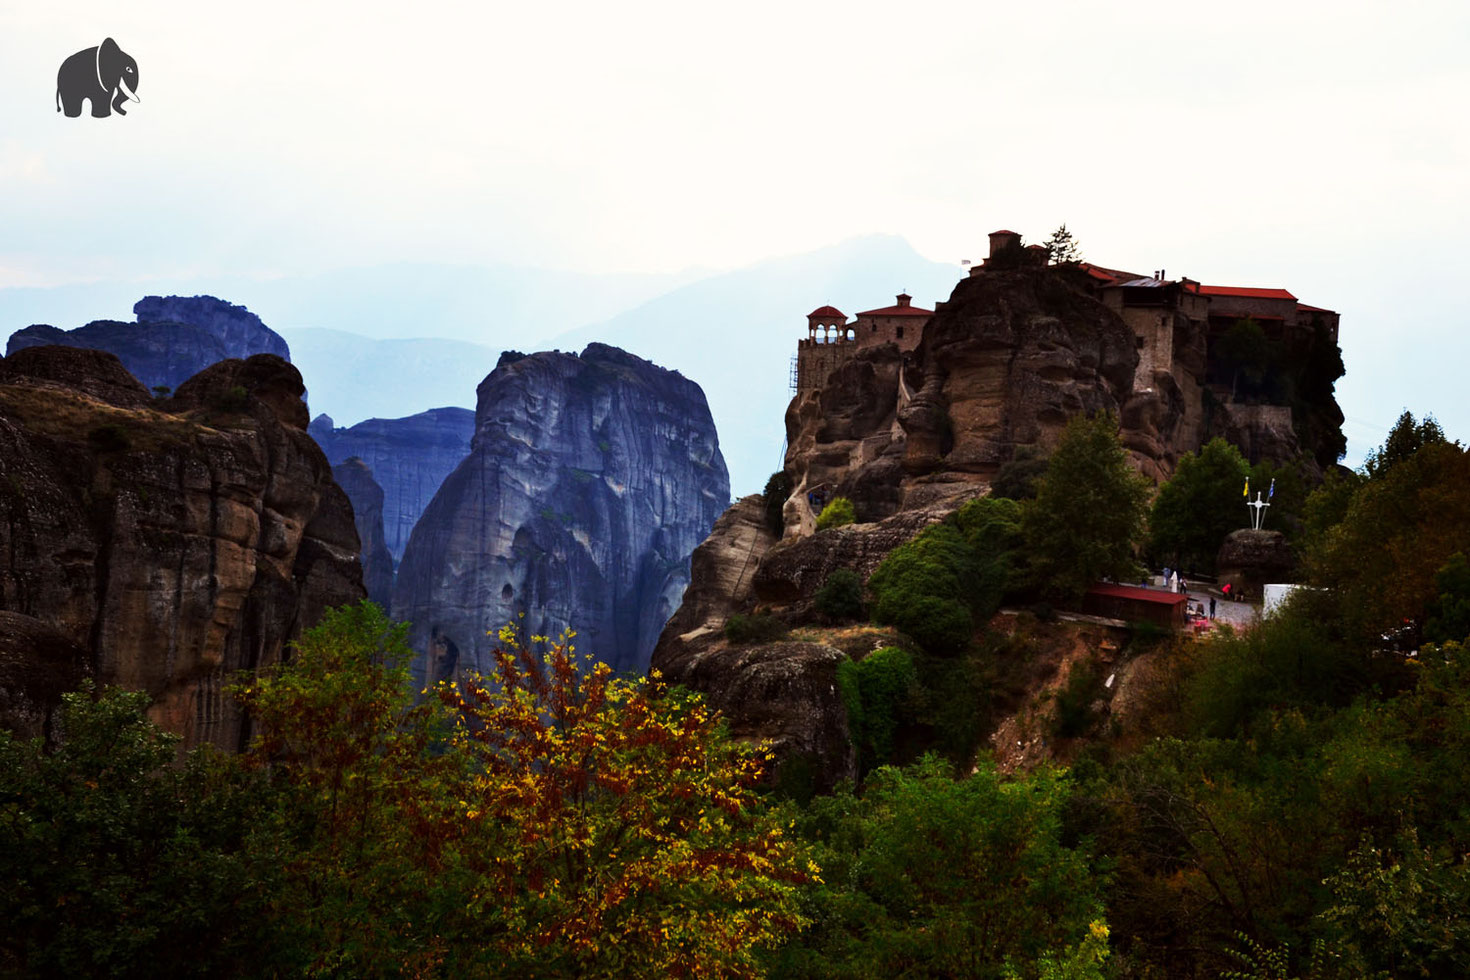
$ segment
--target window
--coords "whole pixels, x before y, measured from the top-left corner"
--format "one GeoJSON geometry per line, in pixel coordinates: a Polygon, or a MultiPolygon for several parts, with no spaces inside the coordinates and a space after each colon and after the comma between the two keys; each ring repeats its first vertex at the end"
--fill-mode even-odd
{"type": "Polygon", "coordinates": [[[896,339],[902,339],[904,334],[904,326],[896,326],[896,339]]]}

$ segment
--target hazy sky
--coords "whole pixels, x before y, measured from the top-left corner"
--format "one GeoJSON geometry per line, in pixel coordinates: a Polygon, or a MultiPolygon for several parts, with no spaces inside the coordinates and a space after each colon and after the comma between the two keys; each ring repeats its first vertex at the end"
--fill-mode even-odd
{"type": "Polygon", "coordinates": [[[300,273],[402,259],[633,271],[735,266],[872,232],[897,232],[937,261],[981,257],[986,232],[1005,225],[1038,239],[1065,220],[1095,262],[1222,283],[1288,287],[1304,301],[1341,310],[1349,376],[1340,388],[1355,443],[1376,442],[1402,406],[1438,414],[1454,436],[1470,437],[1470,401],[1459,394],[1470,344],[1461,266],[1470,240],[1470,140],[1463,125],[1470,96],[1470,3],[1016,3],[584,3],[154,2],[46,4],[11,0],[0,7],[0,286],[175,275],[300,273]],[[125,119],[67,119],[53,108],[59,61],[108,35],[139,61],[140,99],[125,119]]]}

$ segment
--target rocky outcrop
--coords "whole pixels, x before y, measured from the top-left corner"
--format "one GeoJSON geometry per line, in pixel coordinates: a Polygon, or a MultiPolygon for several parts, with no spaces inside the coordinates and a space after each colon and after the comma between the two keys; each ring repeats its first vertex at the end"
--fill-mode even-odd
{"type": "Polygon", "coordinates": [[[434,680],[464,669],[489,670],[494,640],[485,634],[521,615],[525,634],[555,636],[568,627],[579,631],[578,647],[617,669],[643,671],[663,626],[678,605],[688,582],[689,557],[728,502],[728,478],[704,395],[695,383],[617,349],[593,343],[580,355],[546,351],[528,356],[507,353],[479,387],[472,452],[444,482],[413,531],[395,582],[393,614],[412,623],[411,641],[422,654],[417,674],[434,680]]]}
{"type": "Polygon", "coordinates": [[[1273,530],[1244,528],[1231,532],[1222,544],[1217,556],[1218,580],[1221,585],[1229,583],[1236,594],[1259,596],[1265,584],[1291,581],[1295,566],[1293,554],[1282,532],[1273,530]]]}
{"type": "Polygon", "coordinates": [[[845,709],[836,690],[835,670],[846,655],[832,647],[816,644],[783,642],[750,647],[730,646],[722,629],[731,614],[749,612],[755,604],[751,579],[775,541],[765,522],[761,496],[742,497],[720,517],[710,535],[695,549],[691,562],[692,581],[676,614],[666,626],[651,657],[651,668],[660,671],[664,681],[699,691],[724,714],[733,735],[750,740],[771,739],[779,766],[800,758],[810,764],[818,787],[827,788],[855,775],[855,761],[849,742],[845,709]]]}
{"type": "Polygon", "coordinates": [[[787,539],[774,546],[763,556],[752,578],[753,594],[758,601],[779,604],[787,604],[811,599],[834,570],[847,569],[855,572],[865,581],[894,549],[912,539],[927,527],[941,521],[956,509],[958,502],[950,501],[901,512],[880,522],[848,525],[805,537],[787,539]]]}
{"type": "Polygon", "coordinates": [[[312,420],[309,431],[335,466],[354,456],[364,462],[383,491],[384,541],[394,561],[400,561],[414,527],[446,477],[467,457],[475,427],[475,413],[467,409],[446,406],[398,419],[370,419],[349,427],[335,428],[331,417],[322,414],[312,420]]]}
{"type": "Polygon", "coordinates": [[[769,742],[776,761],[772,776],[784,765],[805,764],[817,789],[824,791],[856,776],[855,756],[851,745],[845,708],[837,688],[837,667],[849,657],[839,649],[817,643],[778,642],[745,647],[731,647],[719,642],[702,650],[692,648],[661,662],[660,668],[666,683],[683,685],[704,694],[707,701],[723,715],[733,737],[752,742],[769,742]]]}
{"type": "Polygon", "coordinates": [[[364,581],[369,599],[386,609],[391,608],[394,573],[393,560],[384,541],[383,513],[384,493],[366,464],[360,459],[354,457],[332,467],[333,478],[351,500],[356,531],[360,544],[364,581]]]}
{"type": "Polygon", "coordinates": [[[197,743],[238,749],[247,734],[246,721],[223,689],[234,673],[277,662],[289,640],[318,619],[326,608],[364,596],[351,507],[317,446],[306,433],[300,374],[271,354],[221,362],[189,380],[167,401],[148,400],[140,385],[127,386],[112,355],[38,348],[21,350],[0,364],[0,609],[42,621],[88,652],[97,680],[151,693],[155,721],[197,743]]]}
{"type": "Polygon", "coordinates": [[[232,304],[208,295],[191,296],[145,296],[134,305],[133,310],[138,323],[183,323],[202,329],[220,342],[227,357],[244,359],[259,353],[271,354],[290,361],[290,351],[285,339],[265,325],[258,316],[242,305],[232,304]]]}
{"type": "Polygon", "coordinates": [[[787,413],[787,472],[796,488],[785,512],[789,532],[808,535],[815,519],[806,492],[820,488],[853,499],[860,520],[876,521],[898,512],[979,494],[1020,444],[1053,445],[1066,421],[1079,412],[1120,411],[1130,396],[1138,357],[1130,328],[1105,305],[1045,269],[1024,269],[973,276],[962,280],[927,325],[919,349],[906,356],[892,345],[863,350],[830,375],[825,385],[794,400],[787,413]]]}
{"type": "Polygon", "coordinates": [[[148,296],[135,304],[136,323],[100,319],[70,331],[47,325],[33,325],[11,334],[7,346],[7,354],[38,346],[65,346],[107,351],[117,356],[124,368],[147,388],[164,387],[173,389],[208,366],[229,358],[245,358],[262,353],[290,360],[287,342],[243,307],[207,296],[179,297],[148,296]]]}

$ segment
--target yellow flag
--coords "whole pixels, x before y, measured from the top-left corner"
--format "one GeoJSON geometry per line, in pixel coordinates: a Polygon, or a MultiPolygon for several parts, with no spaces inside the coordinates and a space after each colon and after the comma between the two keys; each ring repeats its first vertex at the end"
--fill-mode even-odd
{"type": "Polygon", "coordinates": [[[1243,497],[1248,499],[1249,495],[1249,481],[1248,476],[1245,481],[1245,484],[1243,492],[1243,497]]]}

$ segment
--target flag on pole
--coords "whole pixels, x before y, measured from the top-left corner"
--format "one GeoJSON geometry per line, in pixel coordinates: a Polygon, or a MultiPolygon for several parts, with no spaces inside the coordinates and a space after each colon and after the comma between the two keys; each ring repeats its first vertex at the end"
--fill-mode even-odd
{"type": "Polygon", "coordinates": [[[1274,488],[1275,478],[1273,478],[1270,485],[1268,493],[1268,501],[1274,496],[1274,488]]]}
{"type": "Polygon", "coordinates": [[[1249,495],[1249,478],[1247,477],[1245,481],[1245,484],[1243,492],[1243,497],[1248,499],[1249,495]]]}

